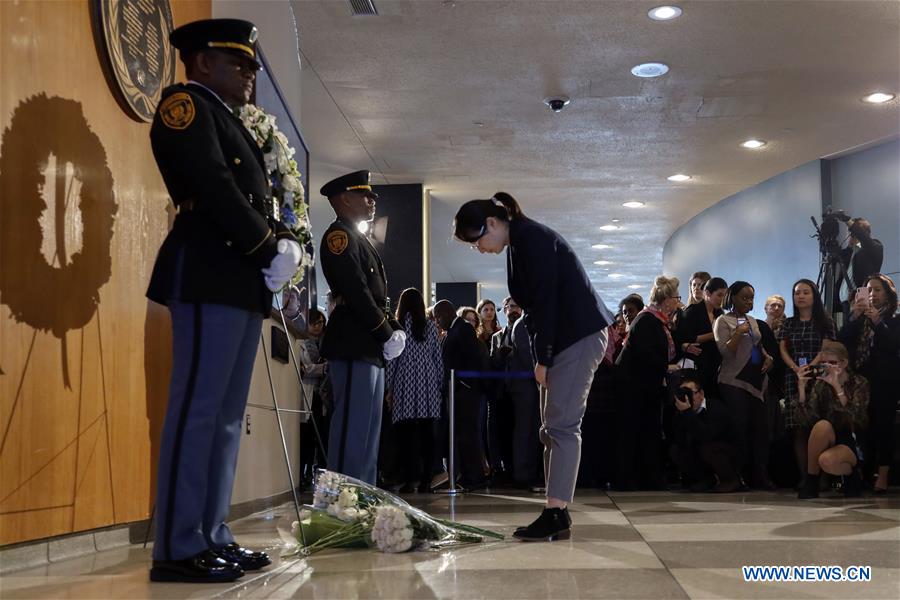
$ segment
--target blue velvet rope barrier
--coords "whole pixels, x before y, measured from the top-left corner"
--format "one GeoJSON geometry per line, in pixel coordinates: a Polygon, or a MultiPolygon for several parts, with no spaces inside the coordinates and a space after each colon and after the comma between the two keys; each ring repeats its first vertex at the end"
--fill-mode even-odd
{"type": "Polygon", "coordinates": [[[456,378],[497,379],[534,379],[534,373],[530,371],[511,371],[507,372],[501,371],[456,371],[456,378]]]}

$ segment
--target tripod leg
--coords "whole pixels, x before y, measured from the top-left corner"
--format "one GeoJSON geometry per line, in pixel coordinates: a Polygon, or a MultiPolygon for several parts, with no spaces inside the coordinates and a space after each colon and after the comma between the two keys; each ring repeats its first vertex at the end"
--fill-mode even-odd
{"type": "MultiPolygon", "coordinates": [[[[289,354],[297,376],[304,410],[308,411],[310,415],[314,433],[323,458],[327,465],[327,455],[318,426],[317,420],[312,408],[312,404],[310,400],[306,395],[305,389],[303,385],[303,380],[299,364],[293,346],[289,341],[288,346],[289,354]]],[[[279,296],[277,293],[274,297],[286,335],[289,335],[285,317],[279,296]]]]}
{"type": "Polygon", "coordinates": [[[156,505],[154,502],[151,512],[146,530],[143,544],[143,548],[146,549],[152,529],[153,524],[155,515],[156,505]]]}
{"type": "Polygon", "coordinates": [[[267,347],[262,333],[260,339],[262,345],[268,379],[274,407],[276,418],[281,439],[288,476],[290,485],[301,538],[301,542],[304,547],[307,545],[301,523],[300,505],[296,487],[294,480],[284,431],[271,372],[267,347]]]}

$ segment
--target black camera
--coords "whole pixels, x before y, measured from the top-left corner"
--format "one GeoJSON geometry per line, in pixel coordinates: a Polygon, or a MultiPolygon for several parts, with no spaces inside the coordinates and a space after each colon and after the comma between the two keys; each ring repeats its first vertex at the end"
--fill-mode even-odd
{"type": "Polygon", "coordinates": [[[820,244],[826,249],[831,249],[835,246],[839,247],[838,237],[840,232],[838,222],[842,221],[846,223],[850,221],[851,217],[842,210],[833,210],[829,207],[822,216],[822,222],[819,233],[820,244]]]}
{"type": "Polygon", "coordinates": [[[694,391],[687,387],[679,387],[674,390],[674,396],[684,402],[691,403],[693,397],[694,391]]]}
{"type": "Polygon", "coordinates": [[[826,375],[828,371],[828,365],[820,363],[821,364],[814,364],[810,366],[807,372],[811,378],[818,378],[822,377],[826,375]]]}

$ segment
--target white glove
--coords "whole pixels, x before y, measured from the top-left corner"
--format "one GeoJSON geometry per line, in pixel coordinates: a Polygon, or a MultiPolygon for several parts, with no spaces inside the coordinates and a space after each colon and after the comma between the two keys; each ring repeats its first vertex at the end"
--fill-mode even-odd
{"type": "Polygon", "coordinates": [[[392,334],[390,339],[383,344],[383,355],[386,360],[392,360],[402,354],[405,347],[406,339],[406,335],[404,331],[396,330],[392,334]]]}
{"type": "Polygon", "coordinates": [[[278,254],[273,258],[269,266],[261,270],[264,276],[265,284],[270,291],[275,292],[284,287],[290,280],[296,272],[300,262],[301,256],[301,250],[299,244],[292,240],[282,239],[277,242],[277,250],[278,254]]]}

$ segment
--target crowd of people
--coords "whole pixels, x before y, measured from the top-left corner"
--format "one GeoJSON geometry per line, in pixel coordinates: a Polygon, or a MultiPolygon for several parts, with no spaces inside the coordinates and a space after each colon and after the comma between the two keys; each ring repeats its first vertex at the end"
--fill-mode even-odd
{"type": "MultiPolygon", "coordinates": [[[[865,280],[865,293],[858,293],[840,330],[825,310],[817,285],[807,278],[796,281],[791,292],[791,316],[787,316],[784,296],[770,295],[764,302],[765,320],[752,317],[756,292],[751,282],[726,280],[699,271],[691,277],[689,302],[682,304],[677,278],[658,277],[647,300],[633,293],[620,301],[605,358],[598,367],[589,402],[605,406],[615,440],[607,452],[582,456],[581,482],[623,490],[684,488],[693,491],[731,492],[749,488],[769,490],[794,484],[801,498],[818,497],[823,472],[833,475],[845,495],[858,495],[865,487],[882,494],[887,490],[895,445],[895,413],[900,392],[900,330],[896,287],[888,276],[876,274],[865,280]]],[[[459,378],[456,391],[456,465],[459,485],[472,490],[492,485],[544,492],[539,388],[531,375],[535,364],[520,305],[507,296],[498,307],[490,298],[458,309],[445,300],[427,309],[419,289],[404,290],[395,315],[408,337],[406,352],[387,364],[384,423],[379,458],[379,482],[402,492],[426,492],[447,484],[447,401],[450,370],[504,373],[500,378],[459,378]]],[[[320,382],[313,395],[317,414],[326,419],[327,380],[314,360],[307,365],[309,376],[320,382]]],[[[324,314],[312,311],[309,345],[320,337],[324,314]]],[[[306,453],[316,453],[312,442],[305,443],[306,453]]]]}

